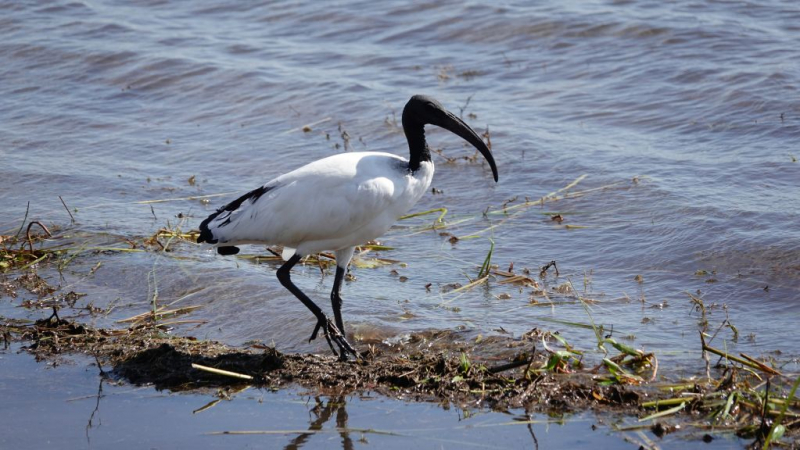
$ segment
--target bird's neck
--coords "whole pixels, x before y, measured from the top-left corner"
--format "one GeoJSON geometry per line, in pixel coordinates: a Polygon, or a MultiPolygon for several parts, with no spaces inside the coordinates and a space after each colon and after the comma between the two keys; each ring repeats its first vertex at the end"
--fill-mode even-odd
{"type": "Polygon", "coordinates": [[[410,154],[409,163],[409,169],[412,173],[419,169],[421,162],[427,162],[431,161],[431,154],[425,138],[424,125],[415,123],[411,124],[404,123],[404,131],[406,135],[409,147],[410,154]]]}

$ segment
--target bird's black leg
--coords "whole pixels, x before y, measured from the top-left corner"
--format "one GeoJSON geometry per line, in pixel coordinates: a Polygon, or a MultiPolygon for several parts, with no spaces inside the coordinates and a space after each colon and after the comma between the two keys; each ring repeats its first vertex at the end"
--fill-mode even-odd
{"type": "MultiPolygon", "coordinates": [[[[336,271],[333,286],[331,293],[331,302],[335,320],[338,328],[345,337],[346,335],[342,318],[341,309],[343,301],[340,294],[343,280],[346,274],[347,269],[355,251],[355,247],[347,247],[335,251],[336,259],[336,271]]],[[[348,353],[343,349],[341,349],[344,356],[348,353]]]]}
{"type": "Polygon", "coordinates": [[[284,264],[277,270],[277,276],[282,285],[286,288],[302,302],[317,318],[317,323],[310,339],[311,340],[315,339],[319,330],[322,329],[330,347],[334,354],[340,357],[346,358],[345,352],[350,353],[358,358],[358,354],[346,340],[342,333],[337,328],[324,314],[321,309],[292,282],[290,276],[290,272],[293,266],[301,259],[300,255],[295,254],[284,264]],[[337,353],[332,344],[331,339],[339,346],[342,356],[337,353]]]}
{"type": "Polygon", "coordinates": [[[331,302],[337,327],[342,334],[346,335],[341,314],[341,308],[343,301],[340,295],[341,288],[341,284],[347,270],[337,265],[333,288],[331,294],[331,302]]]}

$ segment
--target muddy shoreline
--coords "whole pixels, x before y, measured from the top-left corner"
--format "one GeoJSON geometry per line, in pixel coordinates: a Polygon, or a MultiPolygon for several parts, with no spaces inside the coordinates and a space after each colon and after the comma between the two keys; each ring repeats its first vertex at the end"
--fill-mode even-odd
{"type": "Polygon", "coordinates": [[[545,354],[532,356],[522,348],[530,348],[532,342],[503,338],[477,345],[454,347],[438,333],[413,335],[410,343],[400,346],[378,348],[372,345],[360,361],[341,362],[329,355],[283,353],[271,347],[232,348],[221,343],[169,335],[155,328],[143,326],[132,329],[97,329],[53,316],[31,324],[0,317],[0,332],[7,342],[18,342],[39,361],[53,361],[64,355],[79,353],[95,357],[103,370],[110,367],[109,374],[120,381],[177,391],[248,384],[264,388],[279,388],[295,384],[332,395],[340,395],[361,392],[376,392],[390,397],[422,401],[469,403],[499,409],[523,407],[541,412],[570,412],[589,408],[621,412],[637,412],[641,395],[651,389],[635,390],[625,386],[596,386],[590,373],[525,373],[526,369],[547,365],[545,354]],[[237,377],[214,374],[193,368],[193,363],[251,377],[247,382],[237,377]]]}
{"type": "MultiPolygon", "coordinates": [[[[65,257],[57,251],[33,249],[36,236],[30,236],[2,243],[6,271],[0,284],[6,297],[14,298],[23,290],[39,298],[23,300],[20,306],[51,316],[36,321],[0,316],[0,337],[7,350],[13,341],[39,361],[57,364],[61,358],[77,353],[95,358],[102,376],[124,383],[177,392],[192,392],[211,388],[238,389],[250,386],[271,390],[300,386],[320,394],[334,396],[375,393],[396,399],[504,411],[520,407],[528,413],[559,414],[592,411],[600,417],[615,415],[639,417],[642,425],[615,431],[648,430],[658,436],[678,431],[690,439],[713,440],[718,433],[732,433],[760,448],[767,437],[796,446],[800,424],[799,402],[792,390],[798,386],[793,376],[780,374],[781,360],[762,361],[745,355],[737,356],[706,345],[706,308],[701,298],[691,298],[701,318],[700,341],[706,367],[697,367],[693,375],[678,376],[675,369],[659,367],[657,356],[616,340],[600,327],[595,329],[596,343],[579,343],[592,351],[580,351],[556,332],[536,328],[515,338],[507,335],[469,336],[458,331],[438,330],[412,333],[401,342],[352,340],[363,355],[359,361],[340,362],[332,355],[282,353],[273,347],[258,344],[236,347],[171,332],[176,325],[194,322],[175,318],[191,313],[195,307],[161,308],[115,322],[118,326],[98,329],[85,320],[107,312],[75,305],[82,295],[50,284],[36,272],[47,264],[62,264],[65,257]]],[[[164,229],[141,244],[144,249],[159,247],[159,237],[185,239],[192,235],[164,229]]],[[[494,269],[491,276],[535,284],[531,278],[494,269]]]]}
{"type": "MultiPolygon", "coordinates": [[[[663,383],[611,383],[601,367],[570,370],[544,370],[552,356],[548,351],[530,353],[541,336],[518,339],[494,338],[475,344],[452,345],[453,337],[435,333],[413,335],[407,344],[395,346],[370,346],[361,361],[340,362],[333,355],[285,354],[271,347],[233,348],[220,343],[170,335],[153,326],[141,325],[126,329],[99,329],[54,316],[34,322],[0,318],[0,332],[6,346],[15,341],[39,361],[55,362],[72,353],[95,357],[103,375],[118,382],[153,386],[157,389],[183,392],[215,388],[238,389],[250,386],[271,390],[299,386],[329,396],[376,393],[397,399],[484,408],[501,411],[511,408],[523,408],[529,413],[559,414],[592,411],[600,415],[651,416],[666,412],[664,420],[646,420],[639,429],[648,429],[659,436],[676,431],[688,432],[697,439],[714,440],[713,432],[734,432],[737,436],[759,442],[759,433],[766,433],[772,421],[768,416],[762,419],[743,408],[736,412],[737,426],[703,420],[711,411],[705,402],[721,393],[740,392],[746,376],[742,371],[728,370],[720,381],[684,383],[680,389],[687,398],[685,410],[673,412],[676,389],[664,389],[663,383]],[[228,371],[251,379],[216,374],[197,369],[196,365],[228,371]],[[659,400],[665,401],[662,408],[645,407],[659,400]]],[[[798,419],[784,421],[787,437],[797,437],[798,419]]]]}

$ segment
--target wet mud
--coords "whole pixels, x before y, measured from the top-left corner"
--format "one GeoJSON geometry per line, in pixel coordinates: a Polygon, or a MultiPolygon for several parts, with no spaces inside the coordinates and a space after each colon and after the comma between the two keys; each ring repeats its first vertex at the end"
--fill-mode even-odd
{"type": "Polygon", "coordinates": [[[285,354],[271,347],[232,348],[220,343],[168,335],[155,328],[145,326],[123,330],[97,329],[53,316],[33,323],[1,318],[0,331],[6,343],[13,341],[22,342],[25,349],[39,360],[57,361],[63,354],[78,353],[94,356],[104,372],[120,381],[178,391],[212,387],[236,386],[245,384],[275,389],[294,383],[330,395],[337,395],[359,392],[374,392],[401,399],[480,405],[498,409],[524,407],[530,410],[553,412],[575,411],[589,408],[620,411],[638,412],[643,390],[619,385],[600,386],[589,373],[543,373],[532,369],[547,365],[547,354],[532,354],[533,340],[492,339],[476,344],[454,344],[453,333],[421,333],[413,335],[407,344],[392,346],[370,346],[361,359],[342,362],[332,356],[309,354],[285,354]],[[246,381],[238,377],[210,373],[192,366],[200,365],[251,377],[246,381]]]}

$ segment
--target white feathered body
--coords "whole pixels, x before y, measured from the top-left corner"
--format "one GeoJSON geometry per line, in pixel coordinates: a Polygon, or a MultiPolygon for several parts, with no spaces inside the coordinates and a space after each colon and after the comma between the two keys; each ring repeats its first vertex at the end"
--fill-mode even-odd
{"type": "Polygon", "coordinates": [[[306,255],[328,250],[335,251],[363,244],[384,234],[399,217],[407,213],[429,188],[435,170],[431,162],[422,162],[418,170],[410,172],[408,160],[392,154],[380,152],[356,152],[339,154],[318,160],[271,180],[260,188],[221,209],[204,224],[212,235],[216,246],[231,246],[243,244],[281,245],[295,249],[297,254],[306,255]]]}

